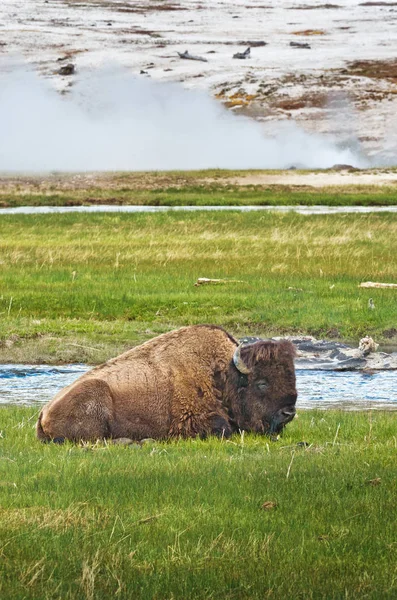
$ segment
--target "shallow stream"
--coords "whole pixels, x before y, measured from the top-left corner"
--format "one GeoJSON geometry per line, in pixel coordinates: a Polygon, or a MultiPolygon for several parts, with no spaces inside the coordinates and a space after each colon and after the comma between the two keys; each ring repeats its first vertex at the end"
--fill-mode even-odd
{"type": "MultiPolygon", "coordinates": [[[[298,399],[298,408],[312,409],[317,408],[323,409],[336,408],[347,410],[376,409],[397,410],[397,372],[393,370],[369,373],[360,371],[326,371],[314,368],[308,369],[302,369],[298,367],[296,371],[297,377],[298,399]]],[[[79,364],[63,366],[0,364],[0,405],[39,405],[47,402],[63,387],[70,384],[91,367],[79,364]]]]}
{"type": "Polygon", "coordinates": [[[28,214],[32,215],[43,214],[78,213],[155,213],[177,211],[191,212],[204,211],[236,211],[243,212],[260,211],[273,211],[285,213],[293,211],[300,214],[307,215],[323,214],[323,215],[352,213],[359,214],[390,212],[397,212],[397,205],[383,206],[329,206],[319,205],[307,206],[303,205],[283,206],[259,206],[261,205],[245,206],[162,206],[122,205],[84,205],[82,206],[26,206],[0,209],[0,215],[9,215],[28,214]]]}

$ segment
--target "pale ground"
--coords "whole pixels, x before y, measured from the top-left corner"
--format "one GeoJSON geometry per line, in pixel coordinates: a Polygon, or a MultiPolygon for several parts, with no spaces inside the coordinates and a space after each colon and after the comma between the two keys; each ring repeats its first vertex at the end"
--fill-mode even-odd
{"type": "Polygon", "coordinates": [[[395,154],[397,134],[397,2],[368,2],[356,0],[334,0],[327,4],[321,0],[122,0],[0,0],[0,57],[21,57],[52,82],[57,90],[67,90],[75,78],[59,76],[59,68],[69,62],[75,63],[77,74],[91,70],[105,63],[122,64],[139,77],[180,82],[187,87],[207,90],[227,106],[264,122],[272,130],[280,120],[295,120],[308,131],[333,134],[348,145],[360,144],[367,154],[395,154]],[[253,41],[266,41],[266,47],[252,47],[250,60],[232,59],[233,53],[243,50],[253,41]],[[186,51],[207,58],[207,63],[179,59],[176,51],[186,51]],[[291,42],[310,43],[311,49],[293,48],[291,42]]]}
{"type": "Polygon", "coordinates": [[[237,185],[258,185],[267,186],[276,185],[299,186],[308,186],[318,188],[336,186],[393,186],[397,184],[397,173],[393,172],[379,171],[373,171],[351,172],[347,171],[336,172],[318,171],[310,173],[301,173],[295,174],[294,172],[286,171],[275,174],[262,173],[254,174],[248,174],[245,176],[229,179],[228,182],[237,185]]]}

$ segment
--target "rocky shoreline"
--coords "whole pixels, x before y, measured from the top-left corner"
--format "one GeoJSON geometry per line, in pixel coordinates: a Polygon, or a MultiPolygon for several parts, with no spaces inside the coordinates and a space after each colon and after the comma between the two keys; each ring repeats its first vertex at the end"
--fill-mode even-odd
{"type": "MultiPolygon", "coordinates": [[[[297,369],[341,371],[363,371],[368,373],[372,371],[397,370],[397,351],[390,353],[376,351],[377,346],[371,338],[364,338],[360,342],[359,348],[355,348],[343,343],[335,341],[318,340],[311,336],[289,336],[284,338],[279,337],[271,338],[275,340],[287,339],[293,343],[296,349],[297,355],[295,363],[297,369]],[[364,340],[371,340],[374,345],[366,344],[364,340]]],[[[241,343],[248,344],[263,339],[254,337],[245,337],[240,340],[241,343]]]]}

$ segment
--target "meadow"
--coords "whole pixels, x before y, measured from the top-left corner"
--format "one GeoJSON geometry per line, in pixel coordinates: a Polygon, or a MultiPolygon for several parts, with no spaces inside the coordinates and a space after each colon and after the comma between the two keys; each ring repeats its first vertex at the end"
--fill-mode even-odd
{"type": "MultiPolygon", "coordinates": [[[[194,205],[199,206],[259,205],[268,206],[280,205],[384,206],[397,204],[397,193],[392,181],[387,185],[378,185],[376,178],[392,173],[394,169],[363,171],[364,177],[373,175],[373,184],[360,184],[360,175],[354,184],[348,182],[341,176],[338,184],[318,186],[315,181],[315,175],[326,180],[327,174],[338,175],[336,171],[294,171],[290,173],[295,177],[295,184],[289,183],[289,171],[229,171],[216,169],[200,171],[95,173],[87,174],[68,174],[54,173],[49,176],[34,175],[22,177],[16,176],[0,177],[0,207],[37,206],[64,206],[114,204],[119,205],[178,206],[194,205]],[[259,182],[262,176],[270,178],[276,176],[281,183],[249,183],[257,178],[259,182]],[[314,176],[311,182],[314,186],[307,183],[306,176],[314,176]]],[[[343,171],[348,176],[350,171],[343,171]]]]}
{"type": "Polygon", "coordinates": [[[397,215],[389,213],[361,215],[303,216],[292,213],[229,213],[97,214],[69,215],[0,216],[0,362],[63,363],[77,361],[97,363],[159,333],[187,324],[210,323],[221,324],[237,336],[260,335],[308,334],[357,342],[362,335],[370,334],[381,342],[396,342],[397,303],[395,290],[377,290],[359,289],[359,282],[366,281],[397,281],[397,215]],[[226,279],[228,283],[194,286],[199,277],[226,279]],[[368,309],[369,296],[373,298],[375,310],[368,309]]]}
{"type": "Polygon", "coordinates": [[[330,599],[353,598],[380,600],[397,598],[396,447],[397,443],[394,413],[351,413],[312,411],[301,412],[277,443],[256,435],[236,436],[229,441],[216,439],[179,441],[122,447],[98,443],[94,445],[42,445],[33,438],[37,408],[0,407],[0,597],[8,600],[51,599],[182,599],[330,599]]]}
{"type": "Polygon", "coordinates": [[[70,174],[54,173],[50,175],[12,176],[0,177],[0,207],[37,206],[70,206],[112,204],[121,205],[174,206],[242,206],[247,205],[270,206],[284,205],[371,206],[397,205],[397,194],[393,180],[381,185],[382,178],[393,174],[393,169],[362,171],[365,183],[360,178],[360,171],[353,179],[349,179],[350,171],[343,171],[344,175],[332,170],[324,171],[246,171],[213,169],[202,171],[170,171],[70,174]]]}
{"type": "MultiPolygon", "coordinates": [[[[129,599],[185,600],[236,599],[389,599],[397,597],[396,451],[397,443],[395,413],[373,412],[301,411],[278,442],[259,436],[241,434],[227,441],[217,439],[158,442],[122,447],[104,443],[77,445],[42,445],[35,439],[34,424],[40,407],[0,407],[0,597],[8,600],[129,599]]],[[[305,334],[354,341],[369,333],[382,342],[396,342],[397,303],[395,290],[368,290],[357,287],[362,280],[397,281],[397,214],[303,216],[292,213],[230,213],[88,214],[5,216],[0,217],[0,362],[66,363],[79,361],[97,363],[155,335],[183,325],[206,322],[220,324],[237,336],[305,334]],[[220,284],[194,285],[200,277],[226,280],[220,284]],[[373,298],[375,310],[368,309],[369,296],[373,298]]]]}

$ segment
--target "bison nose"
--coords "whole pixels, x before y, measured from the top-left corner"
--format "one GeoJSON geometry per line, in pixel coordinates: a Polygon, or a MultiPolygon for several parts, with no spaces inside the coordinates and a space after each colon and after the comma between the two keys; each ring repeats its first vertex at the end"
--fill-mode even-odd
{"type": "Polygon", "coordinates": [[[289,422],[295,417],[296,411],[295,407],[291,406],[283,409],[280,412],[281,421],[284,425],[285,424],[289,422]]]}
{"type": "Polygon", "coordinates": [[[288,406],[281,409],[274,414],[271,421],[271,430],[276,432],[280,430],[295,417],[296,411],[295,406],[288,406]]]}

